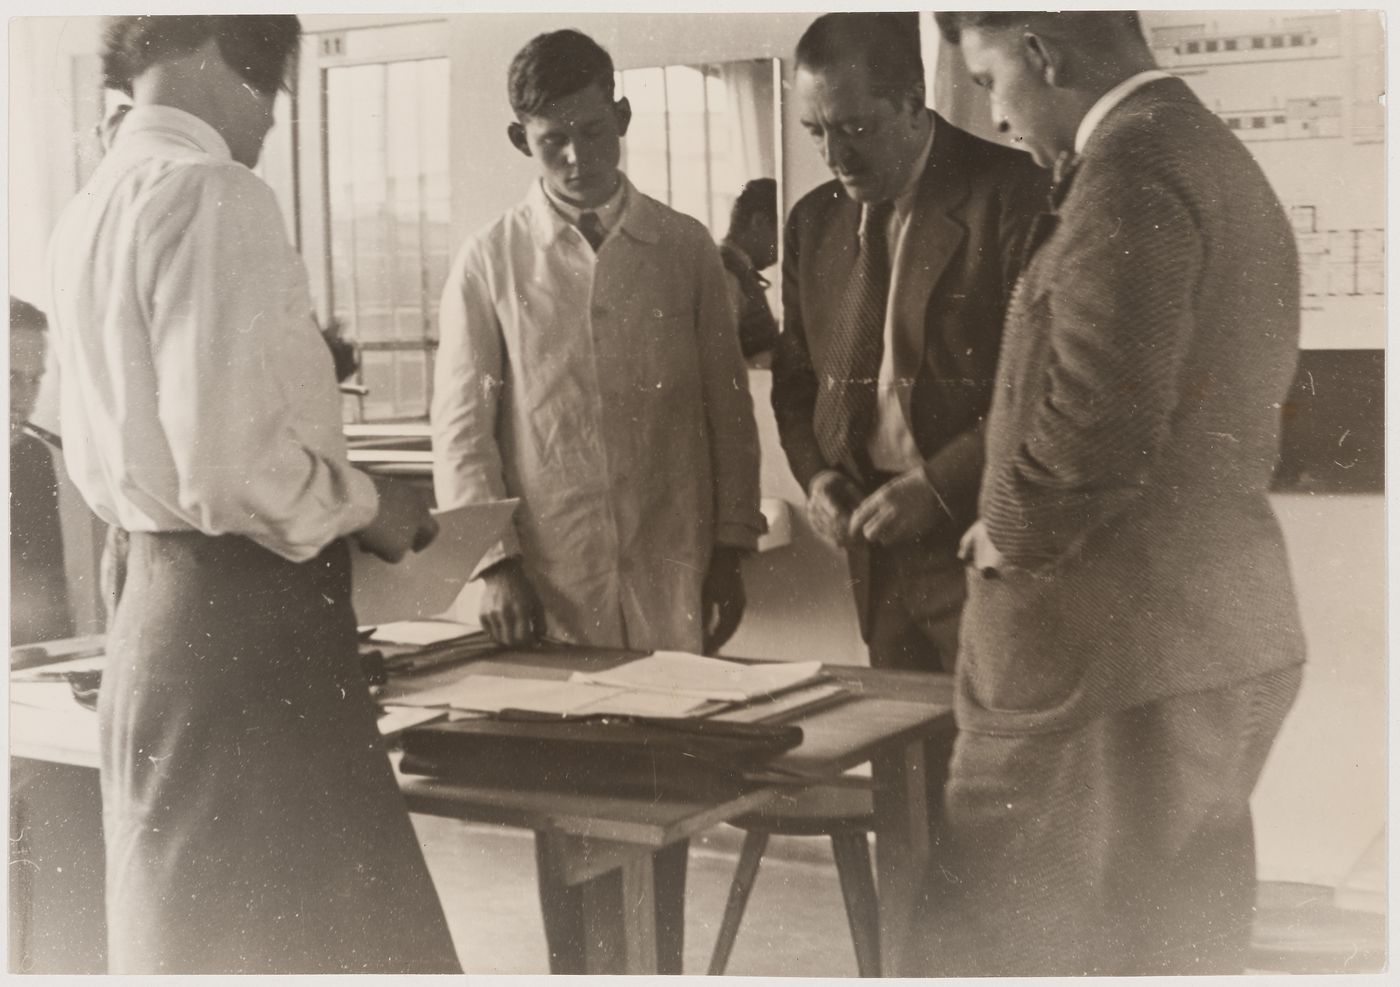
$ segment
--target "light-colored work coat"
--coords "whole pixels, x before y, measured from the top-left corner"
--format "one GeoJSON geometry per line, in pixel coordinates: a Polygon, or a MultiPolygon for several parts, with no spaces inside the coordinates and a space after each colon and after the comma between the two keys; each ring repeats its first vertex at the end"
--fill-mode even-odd
{"type": "Polygon", "coordinates": [[[631,188],[615,228],[595,255],[580,233],[553,208],[537,182],[522,203],[464,245],[453,265],[442,298],[432,411],[436,494],[441,508],[513,495],[522,499],[511,533],[477,568],[518,552],[545,609],[547,634],[567,641],[605,646],[701,650],[701,586],[716,543],[752,548],[761,532],[758,441],[747,381],[718,252],[702,225],[631,188]]]}

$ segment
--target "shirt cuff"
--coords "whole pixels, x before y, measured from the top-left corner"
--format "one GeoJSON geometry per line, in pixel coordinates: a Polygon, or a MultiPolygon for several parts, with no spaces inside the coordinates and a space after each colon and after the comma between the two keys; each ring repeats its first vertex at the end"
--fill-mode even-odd
{"type": "Polygon", "coordinates": [[[477,580],[491,567],[508,558],[521,556],[522,552],[518,539],[512,527],[508,527],[501,540],[491,547],[483,556],[473,569],[470,575],[470,580],[477,580]]]}
{"type": "Polygon", "coordinates": [[[347,511],[346,527],[343,534],[351,534],[362,530],[370,525],[378,513],[379,505],[379,496],[373,480],[368,474],[358,469],[352,468],[348,473],[347,485],[350,505],[347,511]]]}

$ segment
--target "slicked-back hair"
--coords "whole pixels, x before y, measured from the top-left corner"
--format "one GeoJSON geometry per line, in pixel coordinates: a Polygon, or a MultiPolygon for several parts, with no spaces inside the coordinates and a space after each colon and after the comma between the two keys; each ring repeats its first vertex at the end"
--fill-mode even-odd
{"type": "Polygon", "coordinates": [[[924,91],[924,69],[920,50],[918,16],[915,12],[833,12],[821,16],[810,25],[799,41],[794,55],[797,68],[817,72],[854,64],[863,65],[868,73],[873,94],[898,104],[901,100],[924,91]]]}
{"type": "Polygon", "coordinates": [[[225,62],[254,89],[267,95],[287,86],[301,35],[300,23],[296,15],[130,15],[104,18],[101,55],[105,86],[132,95],[132,81],[156,64],[188,54],[212,38],[225,62]]]}
{"type": "Polygon", "coordinates": [[[48,327],[46,315],[34,305],[24,300],[10,295],[10,328],[12,332],[19,330],[46,331],[48,327]]]}
{"type": "Polygon", "coordinates": [[[1071,34],[1087,40],[1101,39],[1122,30],[1142,38],[1141,19],[1136,11],[1115,10],[1111,11],[1080,11],[1058,12],[1030,11],[943,11],[933,14],[942,37],[951,44],[959,44],[963,29],[997,30],[1027,24],[1045,25],[1056,24],[1065,29],[1060,33],[1071,34]]]}
{"type": "Polygon", "coordinates": [[[511,108],[518,118],[537,115],[550,103],[578,92],[593,84],[598,85],[610,104],[614,98],[615,86],[613,61],[607,51],[591,38],[575,29],[563,29],[536,36],[521,49],[512,60],[508,73],[508,92],[511,108]]]}
{"type": "Polygon", "coordinates": [[[729,223],[729,229],[732,233],[744,228],[757,216],[772,220],[776,225],[777,217],[777,193],[776,180],[771,178],[757,178],[747,182],[732,206],[729,223]]]}

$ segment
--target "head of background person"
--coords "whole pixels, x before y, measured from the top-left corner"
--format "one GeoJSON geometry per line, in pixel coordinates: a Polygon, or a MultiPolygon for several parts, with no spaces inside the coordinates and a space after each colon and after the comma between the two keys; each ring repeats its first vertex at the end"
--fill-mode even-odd
{"type": "Polygon", "coordinates": [[[47,319],[44,313],[28,302],[10,295],[10,332],[9,336],[10,370],[10,441],[12,445],[22,433],[21,428],[33,411],[45,365],[47,319]]]}
{"type": "Polygon", "coordinates": [[[584,209],[600,206],[618,189],[621,145],[632,116],[627,99],[615,99],[614,68],[610,54],[589,37],[571,28],[535,36],[513,59],[508,72],[509,101],[517,120],[508,125],[509,140],[521,153],[534,159],[547,186],[558,198],[584,209]]]}
{"type": "Polygon", "coordinates": [[[726,239],[744,251],[758,271],[765,269],[777,262],[778,224],[777,189],[775,178],[758,178],[747,182],[732,206],[726,239]]]}
{"type": "Polygon", "coordinates": [[[934,15],[944,40],[959,46],[973,80],[989,92],[993,122],[999,131],[1012,135],[1044,168],[1051,168],[1060,155],[1072,152],[1079,124],[1098,99],[1117,84],[1135,74],[1156,67],[1135,11],[1031,12],[938,12],[934,15]]]}
{"type": "Polygon", "coordinates": [[[130,97],[125,94],[120,94],[118,98],[96,126],[95,131],[104,153],[110,150],[114,142],[126,115],[132,108],[130,97]]]}
{"type": "Polygon", "coordinates": [[[152,104],[171,106],[198,116],[220,133],[235,160],[249,167],[256,165],[265,138],[273,123],[273,108],[278,90],[287,87],[295,71],[301,32],[299,20],[295,15],[136,15],[105,18],[102,43],[103,84],[130,95],[137,106],[152,104]]]}
{"type": "Polygon", "coordinates": [[[815,142],[825,162],[851,198],[863,203],[888,201],[903,192],[918,167],[932,123],[925,104],[925,86],[916,13],[863,12],[859,13],[828,13],[812,23],[796,45],[794,86],[802,125],[815,142]]]}

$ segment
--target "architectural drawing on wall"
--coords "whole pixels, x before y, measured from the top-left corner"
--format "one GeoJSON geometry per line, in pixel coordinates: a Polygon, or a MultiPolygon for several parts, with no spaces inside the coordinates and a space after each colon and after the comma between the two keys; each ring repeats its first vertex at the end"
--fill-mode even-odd
{"type": "Polygon", "coordinates": [[[1304,298],[1384,296],[1385,250],[1385,231],[1381,229],[1317,229],[1315,208],[1308,206],[1296,206],[1291,210],[1298,243],[1302,294],[1304,298]]]}
{"type": "Polygon", "coordinates": [[[1260,20],[1250,29],[1201,17],[1204,12],[1195,12],[1181,17],[1201,19],[1194,23],[1175,23],[1148,28],[1147,37],[1160,65],[1171,70],[1235,63],[1254,64],[1284,60],[1340,57],[1340,13],[1270,17],[1264,12],[1259,13],[1260,20]]]}
{"type": "Polygon", "coordinates": [[[1334,349],[1384,348],[1385,342],[1385,182],[1384,123],[1385,61],[1383,23],[1375,11],[1156,11],[1143,11],[1144,34],[1161,66],[1188,83],[1250,149],[1290,211],[1299,244],[1304,347],[1334,349]]]}
{"type": "Polygon", "coordinates": [[[1342,137],[1343,99],[1337,96],[1287,99],[1282,107],[1235,109],[1213,108],[1242,141],[1271,140],[1291,140],[1321,138],[1338,138],[1342,137]]]}

